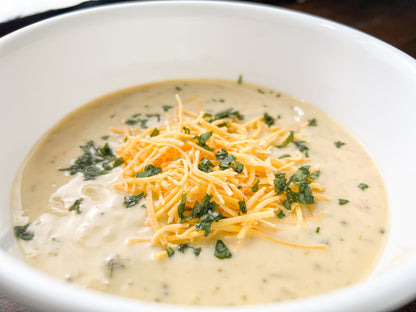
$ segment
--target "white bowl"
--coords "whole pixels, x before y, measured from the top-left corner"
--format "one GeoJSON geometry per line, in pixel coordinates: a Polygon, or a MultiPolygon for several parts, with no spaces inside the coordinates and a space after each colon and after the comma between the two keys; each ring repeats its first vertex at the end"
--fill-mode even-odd
{"type": "Polygon", "coordinates": [[[246,81],[281,90],[304,99],[328,113],[350,130],[368,149],[379,166],[385,181],[391,208],[391,226],[389,240],[383,256],[374,274],[362,283],[330,293],[299,300],[266,305],[229,308],[198,308],[205,311],[235,310],[250,311],[379,311],[393,308],[403,304],[416,294],[416,239],[414,185],[416,152],[414,119],[416,111],[416,61],[398,50],[374,38],[344,26],[322,19],[286,10],[240,3],[214,2],[172,2],[131,3],[80,11],[44,21],[11,34],[0,40],[0,92],[2,145],[0,191],[0,285],[3,291],[22,303],[39,310],[64,311],[183,311],[197,308],[145,303],[80,289],[49,277],[30,268],[19,257],[13,236],[9,210],[9,196],[12,182],[19,166],[30,149],[44,132],[70,111],[99,96],[125,87],[172,78],[218,78],[235,79],[242,73],[246,81]]]}

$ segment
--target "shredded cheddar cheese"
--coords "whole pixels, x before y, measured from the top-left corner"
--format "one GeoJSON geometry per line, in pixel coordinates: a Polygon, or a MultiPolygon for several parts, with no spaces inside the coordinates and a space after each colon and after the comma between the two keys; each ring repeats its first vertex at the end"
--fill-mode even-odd
{"type": "MultiPolygon", "coordinates": [[[[281,186],[277,185],[278,174],[283,174],[286,178],[296,173],[300,166],[311,161],[298,151],[294,156],[280,159],[272,156],[272,146],[280,146],[292,132],[295,139],[302,139],[300,131],[308,122],[298,122],[286,128],[266,125],[261,117],[250,121],[245,121],[230,117],[210,121],[202,111],[197,114],[184,109],[184,104],[197,99],[196,96],[184,102],[176,95],[178,106],[174,117],[169,117],[165,123],[159,126],[157,135],[150,135],[155,128],[149,128],[142,131],[136,128],[111,129],[113,132],[125,135],[125,142],[118,146],[117,154],[124,159],[122,178],[113,187],[128,194],[146,193],[147,220],[144,225],[152,228],[154,236],[146,238],[130,238],[129,244],[147,242],[164,247],[175,247],[180,243],[195,242],[221,236],[230,236],[241,240],[248,236],[255,236],[280,244],[297,248],[325,250],[327,246],[319,245],[315,246],[301,245],[279,240],[273,235],[266,233],[280,231],[278,224],[287,224],[305,228],[305,222],[323,215],[313,215],[314,204],[296,201],[291,204],[287,194],[288,184],[281,186]],[[203,205],[210,207],[204,216],[198,215],[196,210],[203,205]],[[282,212],[288,218],[282,219],[275,217],[282,212]],[[283,187],[279,194],[278,187],[283,187]],[[157,171],[151,172],[154,167],[157,171]]],[[[322,193],[325,189],[315,181],[310,180],[306,183],[315,201],[328,199],[322,193]]],[[[294,183],[289,186],[291,191],[297,191],[304,186],[300,183],[294,183]]],[[[154,255],[156,259],[166,258],[166,253],[160,252],[154,255]]]]}

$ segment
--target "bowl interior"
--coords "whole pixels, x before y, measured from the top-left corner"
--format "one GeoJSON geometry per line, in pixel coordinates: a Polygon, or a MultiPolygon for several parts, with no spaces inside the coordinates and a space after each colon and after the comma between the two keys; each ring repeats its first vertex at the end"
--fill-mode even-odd
{"type": "MultiPolygon", "coordinates": [[[[412,199],[412,178],[416,173],[413,163],[416,158],[416,148],[413,142],[416,131],[413,120],[416,110],[416,61],[403,53],[374,38],[335,23],[290,11],[238,3],[216,2],[179,2],[173,1],[124,4],[83,11],[48,20],[5,37],[0,42],[0,103],[2,112],[0,125],[4,149],[0,169],[3,174],[0,183],[0,262],[9,264],[0,267],[0,285],[17,298],[23,288],[32,306],[43,306],[35,295],[42,294],[41,288],[23,284],[19,277],[37,281],[47,288],[54,287],[56,292],[48,297],[50,306],[60,306],[68,287],[32,271],[19,261],[10,223],[9,205],[11,184],[20,165],[31,148],[44,132],[70,111],[99,96],[123,88],[149,82],[177,78],[222,78],[236,80],[241,73],[246,81],[272,88],[294,95],[318,107],[336,119],[364,144],[380,168],[389,197],[391,212],[391,226],[389,240],[381,261],[371,279],[356,286],[327,295],[280,304],[281,308],[299,310],[312,303],[321,310],[328,309],[327,303],[337,303],[341,310],[367,306],[376,309],[395,306],[415,293],[416,275],[416,264],[415,246],[416,228],[413,224],[416,213],[412,199]],[[363,290],[366,294],[352,303],[363,290]],[[12,274],[13,269],[21,272],[12,274]]],[[[88,301],[103,309],[114,307],[136,307],[136,302],[70,289],[73,295],[80,300],[67,301],[69,309],[88,307],[88,301]]]]}

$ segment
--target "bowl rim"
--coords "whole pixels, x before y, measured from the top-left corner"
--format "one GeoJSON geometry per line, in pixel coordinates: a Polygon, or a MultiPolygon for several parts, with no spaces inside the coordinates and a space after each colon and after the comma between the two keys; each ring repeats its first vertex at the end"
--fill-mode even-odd
{"type": "MultiPolygon", "coordinates": [[[[70,285],[32,269],[25,262],[17,261],[5,252],[0,250],[0,283],[0,287],[4,292],[28,305],[39,307],[44,307],[44,303],[48,301],[48,306],[56,309],[71,310],[75,309],[84,310],[118,310],[129,311],[133,310],[154,311],[193,311],[197,307],[191,306],[149,303],[101,293],[91,290],[86,290],[70,285]],[[27,280],[36,282],[36,284],[28,283],[27,280]],[[53,290],[45,293],[44,289],[53,290]]],[[[297,300],[277,303],[243,306],[228,307],[216,306],[211,307],[201,306],[199,310],[214,311],[212,310],[227,311],[231,310],[250,311],[260,308],[264,311],[274,311],[278,309],[285,311],[331,311],[336,306],[338,311],[363,310],[382,310],[391,309],[404,304],[416,294],[416,251],[412,251],[410,256],[403,260],[400,265],[370,280],[327,293],[297,300]]],[[[402,51],[376,38],[354,28],[323,18],[312,15],[270,5],[231,1],[173,1],[165,0],[106,4],[98,7],[87,8],[53,17],[25,27],[0,38],[0,51],[4,47],[22,39],[34,32],[41,32],[51,27],[55,24],[86,15],[107,13],[113,10],[127,10],[132,7],[149,7],[185,5],[199,7],[210,6],[219,9],[235,9],[251,11],[257,14],[284,14],[297,21],[313,25],[317,27],[331,27],[355,39],[365,38],[375,44],[376,48],[391,52],[394,56],[409,66],[408,72],[412,70],[416,73],[416,60],[402,51]]]]}

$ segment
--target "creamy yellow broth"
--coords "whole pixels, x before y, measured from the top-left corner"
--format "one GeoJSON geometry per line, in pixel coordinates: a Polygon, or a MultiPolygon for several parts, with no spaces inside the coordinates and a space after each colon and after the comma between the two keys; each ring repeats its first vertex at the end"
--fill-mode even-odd
{"type": "MultiPolygon", "coordinates": [[[[27,230],[35,234],[32,240],[19,240],[24,257],[30,265],[53,276],[84,287],[141,300],[170,303],[204,305],[236,305],[273,302],[298,298],[329,291],[355,283],[367,277],[374,268],[385,244],[388,225],[388,208],[383,182],[375,165],[363,147],[344,129],[322,112],[310,105],[282,93],[253,85],[217,80],[181,80],[146,85],[117,92],[99,99],[70,114],[44,136],[29,155],[16,179],[12,196],[12,212],[14,225],[30,224],[27,230]],[[203,249],[197,258],[190,249],[156,261],[152,255],[161,249],[148,243],[128,245],[126,239],[132,237],[149,237],[151,229],[143,226],[147,216],[144,201],[130,208],[123,207],[124,194],[112,187],[120,177],[121,167],[90,181],[84,181],[81,174],[72,176],[57,170],[69,166],[80,154],[79,146],[91,140],[101,147],[108,141],[114,151],[124,137],[110,132],[110,127],[120,127],[135,114],[161,114],[160,123],[154,116],[148,120],[147,127],[154,127],[163,122],[174,109],[164,112],[163,105],[175,105],[175,93],[186,99],[198,94],[204,111],[213,113],[232,107],[242,113],[248,121],[266,113],[277,118],[278,127],[284,127],[296,121],[316,119],[318,126],[310,126],[300,130],[308,147],[312,167],[322,170],[318,181],[324,188],[329,200],[314,204],[313,215],[325,212],[324,216],[305,222],[306,228],[278,224],[284,231],[271,234],[279,239],[304,245],[326,245],[328,250],[307,250],[279,245],[257,237],[247,237],[243,240],[222,238],[232,253],[232,258],[222,260],[214,257],[214,244],[210,241],[198,245],[203,249]],[[67,209],[80,197],[84,198],[80,215],[67,209]],[[369,187],[363,190],[357,186],[365,182],[369,187]],[[348,203],[340,206],[339,199],[348,199],[348,203]],[[336,141],[346,143],[337,148],[336,141]]],[[[274,156],[298,151],[292,143],[283,149],[272,148],[274,156]]],[[[187,105],[186,109],[196,109],[196,102],[187,105]]]]}

